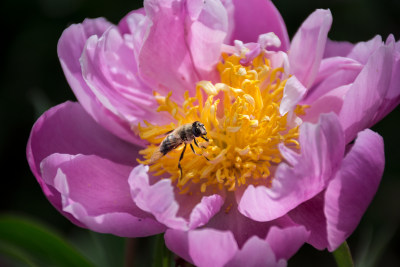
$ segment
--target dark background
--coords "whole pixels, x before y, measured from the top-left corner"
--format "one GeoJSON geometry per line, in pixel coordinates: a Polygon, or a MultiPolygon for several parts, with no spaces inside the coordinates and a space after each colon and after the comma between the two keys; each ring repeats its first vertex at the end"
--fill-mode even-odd
{"type": "MultiPolygon", "coordinates": [[[[74,226],[54,209],[45,198],[29,168],[25,156],[25,149],[30,130],[36,119],[47,109],[62,102],[75,99],[65,79],[58,60],[56,50],[57,41],[64,29],[71,23],[79,23],[87,17],[93,18],[102,16],[115,23],[131,10],[142,6],[142,1],[102,0],[2,0],[0,4],[1,36],[0,51],[0,161],[2,173],[0,191],[0,214],[16,214],[42,222],[59,233],[90,257],[91,243],[95,240],[103,242],[123,244],[124,239],[92,233],[74,226]]],[[[383,136],[385,143],[386,164],[384,176],[377,194],[358,228],[348,241],[357,266],[400,266],[400,233],[399,229],[400,215],[400,153],[399,126],[400,110],[398,108],[372,129],[383,136]]],[[[298,1],[283,0],[274,2],[285,21],[291,38],[304,19],[317,8],[330,8],[333,15],[333,24],[329,35],[331,39],[355,42],[369,40],[378,33],[385,39],[391,33],[399,40],[400,18],[400,1],[392,0],[373,1],[369,0],[346,1],[342,0],[298,1]]],[[[289,266],[336,266],[332,257],[327,251],[320,252],[306,245],[289,262],[289,266]]],[[[145,266],[151,262],[151,256],[145,251],[152,246],[153,238],[139,238],[136,244],[141,259],[135,262],[140,265],[145,266]]],[[[115,255],[122,257],[123,251],[118,251],[115,255]]]]}

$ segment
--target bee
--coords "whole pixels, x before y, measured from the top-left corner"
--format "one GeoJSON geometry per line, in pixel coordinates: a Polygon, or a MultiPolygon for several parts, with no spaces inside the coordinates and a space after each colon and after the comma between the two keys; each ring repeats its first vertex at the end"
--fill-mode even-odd
{"type": "MultiPolygon", "coordinates": [[[[177,128],[166,133],[166,136],[161,143],[158,148],[153,154],[150,160],[149,164],[152,164],[165,155],[169,152],[184,144],[184,147],[180,156],[178,163],[178,167],[180,171],[180,176],[182,177],[181,161],[184,155],[187,144],[189,144],[194,154],[201,156],[201,155],[196,153],[192,144],[192,140],[196,146],[200,148],[196,140],[196,137],[200,137],[208,142],[210,140],[206,137],[207,133],[204,124],[198,121],[191,123],[185,124],[177,128]]],[[[203,155],[208,161],[209,159],[203,155]]]]}

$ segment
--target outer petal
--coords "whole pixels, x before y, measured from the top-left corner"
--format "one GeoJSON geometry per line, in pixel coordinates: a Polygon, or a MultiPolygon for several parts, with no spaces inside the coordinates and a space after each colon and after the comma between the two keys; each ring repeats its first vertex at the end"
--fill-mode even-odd
{"type": "Polygon", "coordinates": [[[123,121],[117,116],[104,107],[101,102],[97,101],[95,94],[90,89],[90,88],[83,79],[81,67],[79,60],[87,39],[91,36],[95,35],[100,36],[112,25],[103,18],[91,20],[87,19],[81,24],[74,24],[65,30],[59,40],[57,50],[61,65],[68,82],[80,103],[85,109],[98,123],[111,132],[123,139],[132,142],[139,142],[128,125],[123,123],[123,121]]]}
{"type": "Polygon", "coordinates": [[[333,41],[329,39],[327,39],[323,58],[335,57],[340,56],[338,57],[343,57],[347,56],[349,52],[353,49],[354,45],[352,43],[346,42],[333,41]]]}
{"type": "Polygon", "coordinates": [[[241,250],[239,250],[229,263],[224,266],[235,267],[247,266],[251,267],[264,266],[270,267],[273,266],[286,266],[286,261],[282,260],[278,261],[271,248],[267,242],[255,236],[248,240],[241,250]]]}
{"type": "Polygon", "coordinates": [[[164,231],[165,227],[156,221],[148,214],[138,208],[133,202],[130,197],[126,178],[129,174],[131,167],[115,163],[111,161],[99,158],[98,156],[90,156],[80,155],[74,156],[63,154],[53,154],[43,160],[41,166],[43,179],[47,184],[55,189],[61,195],[62,211],[71,214],[74,218],[82,223],[88,228],[95,231],[105,233],[110,233],[121,236],[131,237],[146,236],[156,234],[164,231]]]}
{"type": "Polygon", "coordinates": [[[189,245],[189,252],[192,258],[193,258],[194,264],[200,267],[203,266],[222,266],[235,254],[238,249],[236,242],[233,236],[230,232],[223,232],[211,229],[202,229],[200,230],[190,231],[188,235],[189,245]]]}
{"type": "Polygon", "coordinates": [[[368,41],[364,42],[360,42],[356,44],[347,56],[348,57],[358,61],[359,62],[363,64],[366,64],[371,56],[372,56],[377,49],[382,46],[383,41],[381,36],[377,35],[372,39],[368,41]]]}
{"type": "Polygon", "coordinates": [[[272,226],[267,236],[266,241],[269,244],[277,259],[288,259],[292,257],[305,242],[309,236],[309,233],[304,226],[294,226],[285,228],[281,228],[274,226],[272,226]]]}
{"type": "Polygon", "coordinates": [[[249,186],[244,193],[239,204],[239,209],[242,214],[258,221],[269,221],[277,218],[283,215],[303,202],[313,197],[324,189],[327,183],[336,171],[344,154],[344,146],[343,133],[340,127],[340,124],[334,114],[321,115],[320,124],[314,125],[307,123],[302,124],[300,131],[300,141],[301,153],[298,157],[298,161],[293,161],[293,155],[289,155],[292,161],[296,163],[292,168],[285,163],[279,165],[274,177],[271,188],[249,186]]]}
{"type": "Polygon", "coordinates": [[[313,105],[313,102],[325,95],[329,93],[336,88],[353,83],[353,82],[363,68],[363,65],[356,61],[352,59],[343,57],[330,57],[332,58],[322,59],[320,67],[318,73],[313,85],[307,93],[307,95],[302,102],[306,104],[313,105]]]}
{"type": "Polygon", "coordinates": [[[229,213],[221,212],[220,223],[225,226],[215,229],[213,225],[208,224],[201,230],[191,230],[187,232],[183,231],[168,229],[165,235],[165,238],[168,248],[186,260],[195,264],[200,264],[200,257],[206,257],[207,262],[202,261],[205,266],[220,266],[219,264],[215,265],[209,262],[218,262],[222,259],[232,259],[224,266],[243,266],[243,261],[247,260],[245,266],[276,266],[282,264],[304,244],[309,234],[304,227],[293,224],[289,218],[280,219],[272,223],[260,223],[256,222],[247,224],[240,217],[240,213],[238,218],[240,222],[236,223],[231,221],[235,219],[236,212],[231,216],[233,209],[229,213]],[[204,237],[212,239],[215,234],[217,242],[223,242],[222,248],[217,250],[218,253],[210,253],[214,247],[209,248],[207,239],[202,243],[199,235],[199,231],[203,231],[204,237]],[[242,242],[238,242],[237,238],[241,233],[239,232],[251,232],[248,234],[242,233],[248,237],[242,242]],[[262,236],[255,234],[253,227],[258,223],[258,232],[264,232],[262,236]],[[227,228],[226,224],[231,224],[227,228]],[[231,250],[226,249],[231,246],[231,250]],[[196,260],[196,254],[199,259],[196,260]],[[226,218],[222,217],[226,214],[226,218]]]}
{"type": "Polygon", "coordinates": [[[169,250],[170,250],[181,257],[188,262],[193,263],[193,259],[192,258],[190,254],[189,256],[189,248],[188,231],[184,231],[171,229],[168,229],[165,233],[164,237],[165,243],[169,250]]]}
{"type": "MultiPolygon", "coordinates": [[[[308,233],[305,228],[294,223],[289,217],[285,216],[270,222],[258,222],[244,216],[238,212],[234,193],[229,193],[225,201],[224,205],[220,211],[204,226],[203,230],[210,230],[210,233],[228,233],[232,234],[236,246],[244,250],[234,257],[238,258],[233,260],[228,264],[237,264],[241,262],[246,254],[251,252],[248,251],[249,242],[253,243],[252,239],[264,240],[261,242],[256,242],[258,248],[253,247],[258,251],[268,246],[277,257],[275,259],[286,259],[296,252],[299,248],[308,238],[308,233]],[[286,241],[290,241],[288,245],[286,241]]],[[[167,246],[173,251],[190,262],[194,262],[194,254],[188,251],[193,251],[191,245],[189,237],[192,232],[196,232],[198,230],[190,230],[187,232],[175,230],[167,230],[165,237],[167,246]]],[[[257,255],[260,257],[249,263],[258,263],[267,259],[261,255],[257,255]]],[[[232,251],[225,251],[223,256],[212,255],[208,256],[228,258],[232,251]]],[[[209,253],[209,249],[203,249],[207,245],[200,246],[200,243],[198,249],[202,249],[202,253],[209,253]]],[[[214,261],[211,257],[209,260],[214,261]]],[[[195,249],[197,250],[197,243],[195,249]]]]}
{"type": "Polygon", "coordinates": [[[303,225],[310,231],[310,235],[307,242],[316,248],[321,250],[328,247],[327,234],[327,225],[326,218],[324,214],[324,192],[322,192],[310,200],[303,203],[288,213],[289,216],[297,223],[303,225]]]}
{"type": "Polygon", "coordinates": [[[80,104],[71,102],[65,102],[45,112],[37,121],[33,126],[27,146],[27,157],[31,168],[37,179],[41,179],[40,172],[40,164],[43,159],[51,154],[58,153],[74,155],[79,154],[92,155],[96,155],[109,160],[126,165],[134,166],[139,147],[125,142],[114,136],[96,123],[85,111],[80,104]]]}
{"type": "Polygon", "coordinates": [[[139,165],[133,170],[129,177],[129,183],[132,197],[136,204],[142,209],[154,215],[158,221],[166,225],[171,228],[184,230],[193,229],[203,225],[208,222],[212,216],[218,212],[223,203],[223,197],[217,194],[201,197],[196,194],[190,195],[186,194],[182,195],[175,191],[170,179],[163,179],[151,185],[148,174],[148,166],[139,165]]]}
{"type": "Polygon", "coordinates": [[[308,108],[306,114],[300,118],[307,122],[315,123],[318,121],[320,114],[332,112],[339,115],[341,109],[343,104],[343,99],[346,94],[351,88],[351,84],[347,85],[344,85],[336,88],[327,93],[311,103],[309,103],[309,98],[303,101],[310,104],[310,108],[308,108]]]}
{"type": "Polygon", "coordinates": [[[129,12],[126,16],[122,18],[118,24],[119,32],[120,30],[121,34],[130,34],[134,33],[137,29],[135,28],[139,25],[133,21],[135,17],[135,14],[145,15],[145,11],[144,8],[139,8],[139,9],[129,12]]]}
{"type": "MultiPolygon", "coordinates": [[[[393,63],[392,74],[389,88],[386,95],[384,100],[381,105],[377,114],[372,124],[374,124],[380,120],[393,110],[400,102],[400,50],[398,47],[394,52],[393,59],[393,63]]],[[[387,44],[391,38],[394,43],[394,38],[391,34],[388,38],[387,44]]]]}
{"type": "Polygon", "coordinates": [[[165,238],[166,244],[168,248],[185,259],[200,267],[203,266],[223,266],[235,255],[238,250],[238,247],[232,233],[228,231],[221,231],[205,228],[207,229],[196,230],[192,230],[188,232],[170,229],[166,231],[165,238]]]}
{"type": "MultiPolygon", "coordinates": [[[[114,136],[97,124],[83,109],[78,103],[66,102],[47,111],[40,117],[33,127],[27,146],[27,158],[32,171],[36,177],[46,196],[53,205],[62,213],[72,221],[79,225],[86,224],[86,227],[91,227],[89,223],[78,221],[79,219],[63,211],[62,194],[60,190],[65,187],[66,183],[71,181],[70,179],[79,179],[75,176],[82,173],[74,173],[74,171],[82,171],[89,168],[86,166],[80,170],[80,167],[74,168],[67,166],[69,161],[75,160],[74,163],[78,164],[78,159],[74,159],[74,155],[92,155],[87,163],[95,165],[102,161],[107,162],[109,168],[99,171],[98,175],[105,174],[113,168],[129,170],[135,163],[139,148],[133,145],[123,141],[114,136]],[[57,174],[58,165],[62,165],[66,170],[57,174]],[[55,176],[59,180],[60,187],[56,188],[54,182],[55,176]],[[62,178],[63,174],[66,178],[62,178]]],[[[128,177],[116,171],[112,179],[122,179],[121,176],[128,177]]],[[[95,178],[96,174],[84,178],[89,179],[95,178]]],[[[80,165],[84,161],[81,156],[79,163],[80,165]]],[[[70,188],[74,193],[76,189],[74,186],[70,188]]],[[[94,182],[94,188],[96,188],[96,183],[94,182]]],[[[115,187],[120,186],[119,182],[115,187]]]]}
{"type": "Polygon", "coordinates": [[[341,168],[334,179],[328,185],[325,195],[325,206],[324,210],[327,221],[328,247],[329,252],[335,250],[343,241],[347,239],[357,226],[376,192],[382,176],[384,167],[384,149],[382,137],[368,129],[359,133],[354,145],[343,161],[341,168]]]}
{"type": "Polygon", "coordinates": [[[392,56],[393,52],[393,44],[391,45],[383,45],[372,55],[363,69],[356,79],[348,92],[345,96],[343,106],[340,112],[340,120],[346,136],[346,142],[353,140],[359,131],[371,126],[373,119],[380,107],[388,90],[392,73],[392,68],[393,60],[392,56]]]}
{"type": "Polygon", "coordinates": [[[257,236],[263,239],[265,239],[269,232],[272,226],[283,228],[281,229],[290,227],[297,226],[289,217],[285,216],[275,220],[268,222],[261,222],[253,220],[245,216],[238,211],[238,206],[236,202],[235,195],[232,193],[228,194],[223,207],[221,209],[206,225],[206,227],[216,229],[222,231],[231,231],[239,247],[241,247],[253,236],[257,236]]]}
{"type": "Polygon", "coordinates": [[[289,47],[289,39],[285,24],[279,12],[270,0],[250,0],[246,1],[238,0],[234,0],[235,13],[234,14],[234,20],[235,26],[231,41],[236,40],[240,40],[244,43],[256,42],[259,35],[270,32],[274,32],[278,36],[281,41],[281,46],[278,50],[287,51],[289,47]]]}
{"type": "Polygon", "coordinates": [[[307,88],[311,86],[317,74],[321,60],[323,56],[327,38],[327,35],[332,22],[332,16],[330,10],[317,10],[309,16],[303,23],[294,37],[292,41],[289,55],[289,59],[291,71],[303,84],[307,88]]]}
{"type": "Polygon", "coordinates": [[[383,140],[379,135],[369,130],[365,130],[359,134],[353,146],[342,162],[342,165],[336,176],[328,185],[326,191],[321,193],[312,199],[305,202],[289,213],[289,216],[297,223],[304,225],[311,233],[308,242],[318,249],[323,249],[328,248],[331,252],[335,249],[354,231],[377,189],[380,180],[383,172],[384,163],[383,140]]]}
{"type": "Polygon", "coordinates": [[[149,18],[146,16],[144,8],[132,11],[123,18],[119,23],[118,28],[126,42],[127,45],[132,48],[136,63],[138,62],[138,58],[144,41],[145,41],[147,35],[152,24],[149,18]]]}

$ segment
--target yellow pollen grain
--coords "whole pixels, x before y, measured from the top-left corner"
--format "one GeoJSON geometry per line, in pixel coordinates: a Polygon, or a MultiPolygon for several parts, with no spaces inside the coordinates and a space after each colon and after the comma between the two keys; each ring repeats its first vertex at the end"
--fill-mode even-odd
{"type": "MultiPolygon", "coordinates": [[[[198,185],[199,191],[203,193],[210,190],[216,191],[223,190],[233,191],[242,186],[262,183],[269,187],[273,179],[273,168],[283,160],[278,147],[281,143],[295,150],[301,148],[298,141],[299,133],[298,126],[290,128],[287,123],[287,115],[281,116],[279,110],[280,105],[286,80],[282,80],[284,68],[273,68],[263,52],[262,53],[247,66],[240,65],[240,56],[223,54],[222,60],[217,67],[220,74],[220,82],[215,84],[208,81],[201,81],[196,84],[195,96],[190,96],[189,92],[184,92],[184,100],[182,104],[178,104],[171,99],[172,93],[165,96],[154,93],[160,114],[167,112],[174,120],[173,124],[157,125],[145,121],[137,127],[140,137],[149,143],[148,147],[140,151],[142,158],[137,161],[143,164],[149,164],[152,156],[159,148],[159,144],[166,137],[166,133],[182,125],[199,121],[205,125],[209,142],[197,137],[198,147],[194,146],[197,156],[188,147],[181,161],[182,171],[182,178],[178,166],[178,161],[184,145],[173,150],[153,163],[150,167],[152,174],[161,178],[169,178],[180,190],[182,194],[191,193],[193,183],[198,185]]],[[[296,115],[304,115],[306,106],[297,106],[294,111],[296,115]]]]}

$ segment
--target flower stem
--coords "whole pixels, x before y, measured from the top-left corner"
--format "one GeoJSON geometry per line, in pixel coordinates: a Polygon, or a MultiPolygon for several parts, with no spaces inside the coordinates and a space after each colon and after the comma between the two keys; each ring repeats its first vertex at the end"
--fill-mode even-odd
{"type": "Polygon", "coordinates": [[[354,264],[349,247],[346,241],[344,241],[334,252],[333,250],[333,255],[337,264],[338,267],[354,267],[354,264]]]}

